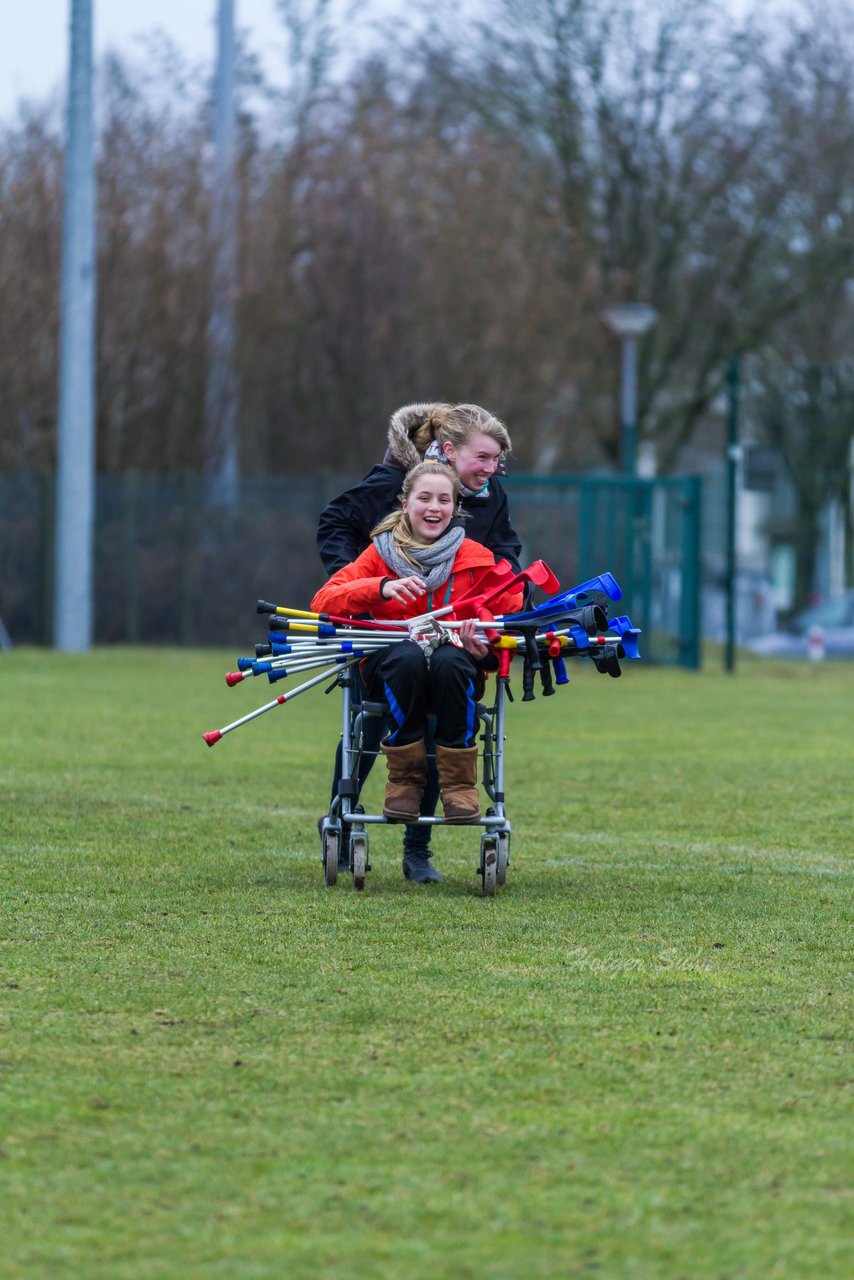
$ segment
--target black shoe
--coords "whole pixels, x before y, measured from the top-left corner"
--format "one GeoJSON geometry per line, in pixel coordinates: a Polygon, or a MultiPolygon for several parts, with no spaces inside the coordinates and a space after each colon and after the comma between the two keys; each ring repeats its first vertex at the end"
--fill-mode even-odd
{"type": "Polygon", "coordinates": [[[431,865],[429,854],[417,852],[404,852],[402,866],[404,877],[416,883],[443,883],[443,878],[436,868],[431,865]]]}

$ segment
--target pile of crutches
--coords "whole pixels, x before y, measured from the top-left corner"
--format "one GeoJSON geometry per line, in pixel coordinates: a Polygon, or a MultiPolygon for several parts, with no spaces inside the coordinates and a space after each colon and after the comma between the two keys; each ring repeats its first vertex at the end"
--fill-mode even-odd
{"type": "Polygon", "coordinates": [[[461,643],[458,633],[462,620],[474,617],[480,621],[476,637],[493,649],[498,659],[498,676],[508,690],[512,659],[522,658],[523,701],[532,701],[538,675],[544,697],[554,694],[555,686],[569,683],[565,659],[589,656],[599,672],[618,678],[621,659],[637,659],[639,630],[627,615],[609,616],[609,601],[619,601],[623,592],[608,572],[563,592],[556,577],[542,560],[517,573],[503,560],[470,593],[451,604],[414,618],[399,621],[354,619],[278,606],[267,601],[257,601],[257,613],[268,615],[268,639],[256,645],[255,657],[238,657],[236,670],[225,675],[229,687],[263,675],[272,684],[293,675],[322,667],[322,671],[222,728],[202,735],[210,747],[230,732],[330,679],[336,682],[344,672],[376,650],[397,642],[414,641],[427,650],[443,643],[461,643]],[[524,584],[552,593],[542,602],[515,614],[492,616],[488,606],[507,591],[524,584]]]}

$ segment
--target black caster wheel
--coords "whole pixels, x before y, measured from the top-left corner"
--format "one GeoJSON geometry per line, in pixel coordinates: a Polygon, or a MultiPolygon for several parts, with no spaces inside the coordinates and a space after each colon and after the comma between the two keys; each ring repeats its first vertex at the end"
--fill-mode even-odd
{"type": "Polygon", "coordinates": [[[327,886],[333,886],[337,883],[340,840],[340,833],[327,830],[323,836],[323,853],[324,881],[327,886]]]}
{"type": "Polygon", "coordinates": [[[481,843],[481,862],[480,869],[482,884],[482,897],[495,897],[497,879],[498,843],[496,836],[483,835],[481,843]]]}
{"type": "Polygon", "coordinates": [[[352,868],[353,886],[356,891],[364,890],[367,867],[367,836],[363,834],[352,834],[350,841],[350,852],[352,868]]]}

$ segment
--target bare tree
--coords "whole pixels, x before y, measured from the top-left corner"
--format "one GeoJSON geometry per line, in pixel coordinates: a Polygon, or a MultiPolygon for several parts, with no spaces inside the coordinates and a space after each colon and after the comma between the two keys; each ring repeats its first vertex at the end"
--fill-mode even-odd
{"type": "Polygon", "coordinates": [[[10,470],[46,467],[52,460],[55,439],[62,184],[62,149],[57,121],[52,112],[25,109],[14,124],[0,132],[0,470],[10,470]]]}
{"type": "Polygon", "coordinates": [[[104,470],[200,468],[202,462],[205,347],[209,268],[208,207],[203,169],[206,134],[202,93],[179,109],[172,97],[145,92],[145,84],[121,58],[110,57],[102,74],[103,118],[99,180],[99,272],[100,286],[98,350],[99,464],[104,470]]]}
{"type": "Polygon", "coordinates": [[[798,610],[809,602],[815,590],[816,556],[820,538],[819,521],[831,495],[839,498],[845,516],[848,575],[851,569],[851,449],[854,438],[854,365],[849,361],[835,365],[782,365],[777,361],[764,361],[754,371],[753,415],[762,439],[777,447],[798,500],[791,527],[796,561],[794,608],[798,610]]]}
{"type": "Polygon", "coordinates": [[[456,84],[459,95],[492,129],[521,138],[532,156],[538,156],[560,213],[565,272],[584,323],[587,364],[575,386],[575,401],[609,457],[616,459],[617,437],[603,375],[611,360],[596,324],[601,307],[619,297],[641,298],[657,307],[661,321],[644,341],[640,406],[641,429],[655,435],[662,468],[670,468],[721,388],[727,357],[767,341],[779,321],[810,300],[852,264],[848,202],[851,113],[845,87],[851,83],[851,42],[840,38],[846,15],[811,14],[793,25],[782,51],[755,22],[742,31],[721,22],[718,7],[703,0],[690,6],[667,0],[651,10],[637,0],[621,0],[606,8],[584,0],[510,0],[465,44],[466,56],[441,43],[429,52],[430,73],[456,84]]]}
{"type": "MultiPolygon", "coordinates": [[[[758,25],[744,32],[716,22],[712,4],[663,3],[647,12],[638,0],[513,0],[455,41],[445,23],[402,54],[387,46],[340,72],[340,35],[327,0],[297,0],[282,6],[291,71],[284,87],[268,85],[244,45],[239,59],[237,367],[241,387],[240,448],[244,473],[363,469],[378,458],[389,412],[410,398],[480,399],[508,419],[522,467],[582,469],[614,462],[618,446],[615,353],[600,321],[602,307],[622,296],[650,301],[661,317],[642,349],[641,424],[666,470],[703,427],[730,355],[761,348],[794,366],[838,364],[844,354],[835,327],[818,350],[823,317],[838,316],[841,282],[853,272],[854,45],[843,8],[807,11],[772,41],[758,25]]],[[[98,268],[98,461],[100,470],[202,468],[210,245],[206,171],[209,102],[206,75],[161,41],[140,61],[111,57],[102,70],[98,268]]],[[[0,468],[50,464],[53,457],[60,174],[59,122],[48,113],[22,117],[0,135],[0,468]]]]}

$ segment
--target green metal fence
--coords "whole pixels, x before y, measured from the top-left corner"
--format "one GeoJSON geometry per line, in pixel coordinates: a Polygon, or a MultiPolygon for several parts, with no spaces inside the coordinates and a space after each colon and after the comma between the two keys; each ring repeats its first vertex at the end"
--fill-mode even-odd
{"type": "Polygon", "coordinates": [[[607,570],[613,573],[625,593],[620,606],[644,630],[641,651],[649,660],[695,668],[700,665],[701,509],[701,480],[695,476],[649,479],[603,476],[543,476],[519,475],[505,478],[515,525],[524,539],[526,558],[544,558],[565,585],[574,584],[607,570]]]}
{"type": "MultiPolygon", "coordinates": [[[[247,645],[255,637],[254,602],[260,596],[297,604],[307,603],[323,576],[314,541],[318,514],[326,502],[358,477],[337,475],[243,479],[237,507],[228,513],[207,506],[202,478],[191,474],[147,475],[133,474],[99,477],[96,492],[95,571],[95,635],[98,642],[247,645]]],[[[567,587],[608,569],[622,585],[625,599],[622,607],[644,631],[642,654],[653,661],[698,666],[700,651],[700,483],[697,478],[634,480],[606,477],[554,477],[516,476],[506,478],[514,523],[524,541],[527,559],[544,558],[567,587]]],[[[52,624],[54,489],[51,474],[0,475],[0,614],[15,643],[51,643],[52,624]]]]}

